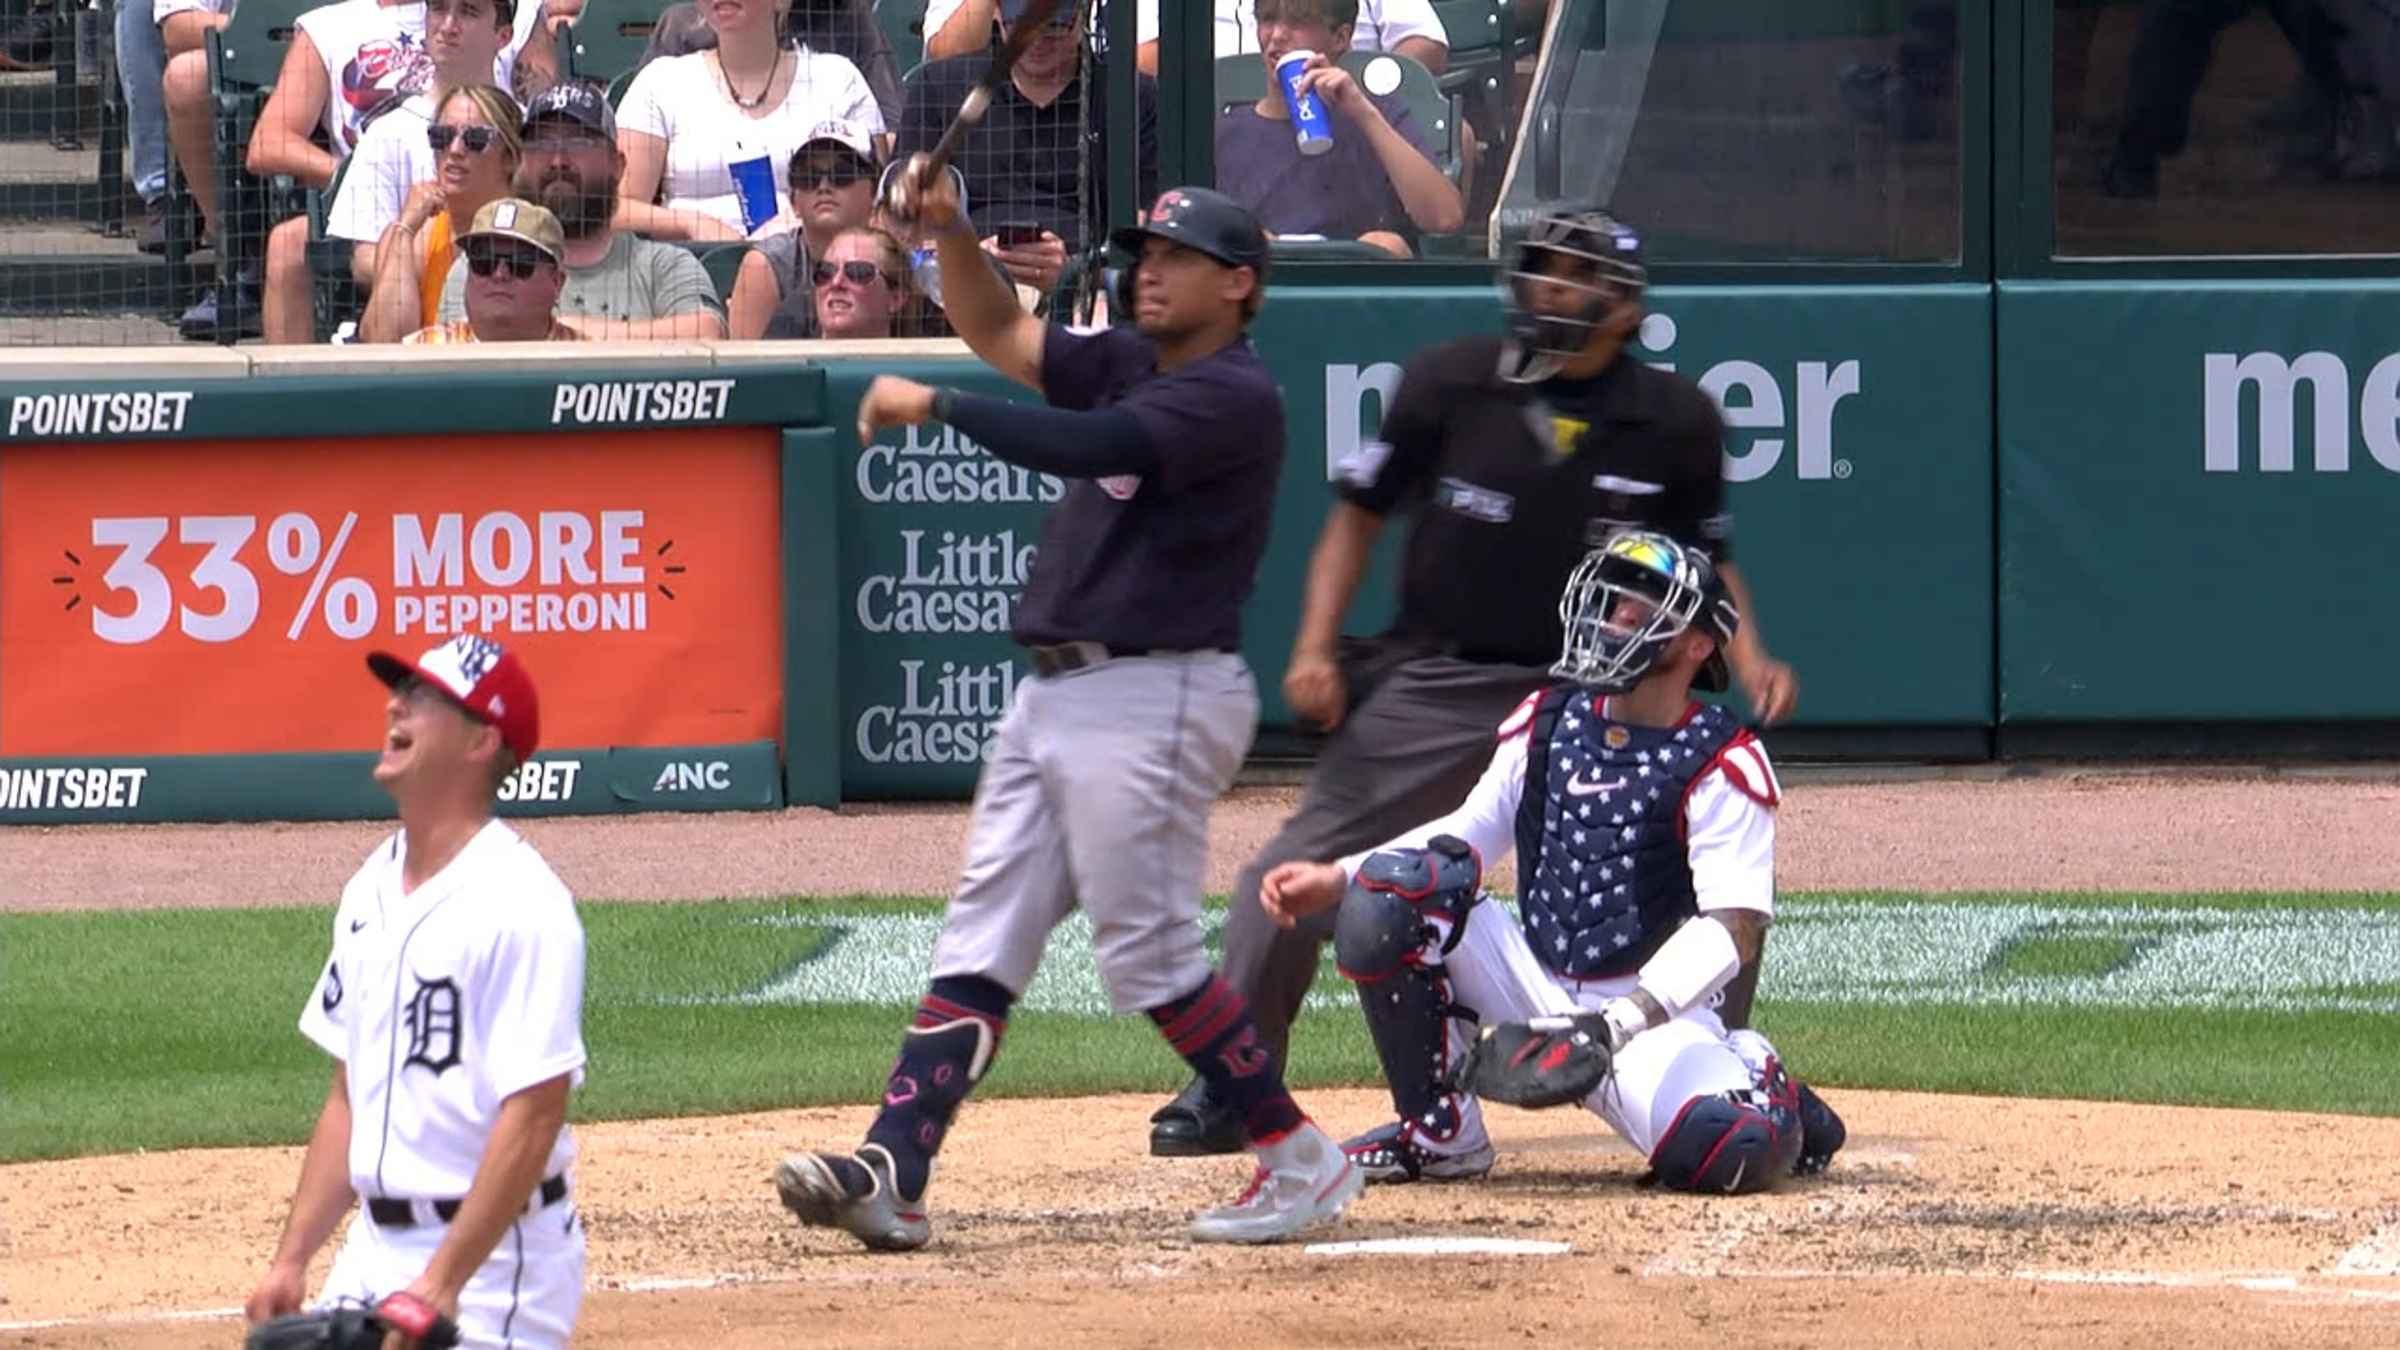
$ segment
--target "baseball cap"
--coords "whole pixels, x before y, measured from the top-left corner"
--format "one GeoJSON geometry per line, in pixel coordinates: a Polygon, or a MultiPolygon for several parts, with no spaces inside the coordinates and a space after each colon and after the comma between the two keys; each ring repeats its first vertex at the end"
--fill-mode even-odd
{"type": "Polygon", "coordinates": [[[536,122],[546,117],[563,118],[614,141],[616,128],[613,112],[602,92],[587,84],[571,81],[554,85],[536,96],[527,106],[523,123],[529,132],[536,122]]]}
{"type": "Polygon", "coordinates": [[[387,652],[372,652],[366,658],[370,670],[390,688],[413,676],[443,693],[472,716],[498,729],[503,742],[521,764],[530,760],[539,742],[539,701],[533,682],[521,660],[487,637],[465,633],[425,652],[413,663],[387,652]]]}
{"type": "Polygon", "coordinates": [[[849,151],[867,165],[873,167],[879,162],[871,135],[856,123],[840,119],[830,119],[817,123],[796,153],[804,153],[810,148],[821,143],[834,143],[849,151]]]}
{"type": "Polygon", "coordinates": [[[1249,266],[1264,280],[1269,260],[1267,239],[1255,216],[1232,197],[1208,188],[1189,186],[1169,188],[1158,195],[1145,224],[1118,229],[1109,241],[1123,251],[1139,256],[1145,239],[1155,237],[1195,249],[1228,266],[1249,266]]]}
{"type": "Polygon", "coordinates": [[[480,237],[515,239],[540,249],[554,261],[563,261],[564,236],[562,227],[554,214],[542,206],[517,198],[502,198],[488,203],[477,212],[468,230],[458,237],[460,243],[480,237]]]}

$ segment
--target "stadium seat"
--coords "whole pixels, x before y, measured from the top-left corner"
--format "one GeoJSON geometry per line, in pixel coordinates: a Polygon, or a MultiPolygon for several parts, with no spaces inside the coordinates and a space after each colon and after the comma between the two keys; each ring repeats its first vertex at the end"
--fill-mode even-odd
{"type": "Polygon", "coordinates": [[[873,13],[892,51],[895,65],[900,70],[910,70],[922,62],[924,42],[922,24],[927,7],[926,0],[874,0],[873,13]]]}
{"type": "Polygon", "coordinates": [[[608,87],[637,67],[666,0],[585,0],[583,10],[570,26],[567,34],[568,70],[573,77],[608,87]]]}

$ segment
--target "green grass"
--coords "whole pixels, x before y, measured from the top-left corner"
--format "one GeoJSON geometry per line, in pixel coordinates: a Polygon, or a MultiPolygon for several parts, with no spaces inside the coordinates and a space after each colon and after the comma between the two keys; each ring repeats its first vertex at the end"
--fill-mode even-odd
{"type": "MultiPolygon", "coordinates": [[[[170,1147],[295,1142],[304,1137],[325,1088],[329,1062],[295,1030],[331,934],[325,909],[0,915],[0,1161],[170,1147]]],[[[1774,1001],[1762,998],[1757,1021],[1804,1076],[1823,1085],[2400,1114],[2400,1078],[2390,1073],[2390,1013],[1774,1001]]],[[[584,1121],[869,1101],[889,1064],[907,1009],[898,1001],[877,1006],[694,1001],[759,988],[827,943],[826,929],[760,924],[782,914],[930,913],[930,902],[866,897],[838,902],[585,903],[591,956],[585,1025],[592,1065],[575,1114],[584,1121]]],[[[1144,1019],[1022,1011],[983,1094],[1007,1097],[1174,1089],[1186,1073],[1144,1019]]],[[[1375,1082],[1375,1058],[1354,1012],[1312,1011],[1297,1038],[1292,1078],[1300,1088],[1375,1082]]],[[[2041,934],[2007,953],[2009,975],[2095,975],[2125,958],[2126,939],[2072,928],[2041,934]]],[[[2172,909],[2392,909],[2393,897],[2291,895],[2206,898],[2113,895],[2091,901],[2172,909]]],[[[2400,997],[2400,985],[2375,981],[2338,990],[2364,999],[2400,997]]],[[[2080,897],[2007,895],[1984,900],[2075,904],[2080,897]]],[[[1890,904],[1929,897],[1840,896],[1890,904]]]]}

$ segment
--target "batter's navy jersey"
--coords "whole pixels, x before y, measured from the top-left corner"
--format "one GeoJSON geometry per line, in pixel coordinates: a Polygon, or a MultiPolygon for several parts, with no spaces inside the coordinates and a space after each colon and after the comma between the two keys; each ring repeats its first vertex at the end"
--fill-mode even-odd
{"type": "Polygon", "coordinates": [[[1128,327],[1083,333],[1052,325],[1045,335],[1041,376],[1046,399],[1063,410],[1121,408],[1135,415],[1157,450],[1156,473],[1075,480],[1046,521],[1012,629],[1017,641],[1032,645],[1094,640],[1123,648],[1166,649],[1239,648],[1241,607],[1251,592],[1266,545],[1286,441],[1281,393],[1247,337],[1171,372],[1159,372],[1155,343],[1128,327]]]}

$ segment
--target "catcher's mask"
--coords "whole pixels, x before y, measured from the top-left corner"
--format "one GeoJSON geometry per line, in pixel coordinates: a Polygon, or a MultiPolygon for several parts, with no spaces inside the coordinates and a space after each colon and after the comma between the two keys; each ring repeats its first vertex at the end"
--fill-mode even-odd
{"type": "Polygon", "coordinates": [[[1558,611],[1565,631],[1562,655],[1550,672],[1607,694],[1634,688],[1675,640],[1695,626],[1716,640],[1716,648],[1693,680],[1695,688],[1716,693],[1730,687],[1725,652],[1739,626],[1739,613],[1708,556],[1659,533],[1629,530],[1616,534],[1586,556],[1569,578],[1558,611]]]}
{"type": "Polygon", "coordinates": [[[1585,351],[1594,333],[1619,303],[1639,303],[1647,280],[1637,233],[1596,207],[1564,207],[1542,210],[1513,249],[1498,281],[1507,313],[1508,337],[1501,363],[1501,377],[1512,382],[1533,383],[1552,377],[1562,364],[1585,351]],[[1562,287],[1578,300],[1563,309],[1554,298],[1562,287]],[[1537,291],[1553,297],[1546,303],[1537,303],[1537,291]]]}

